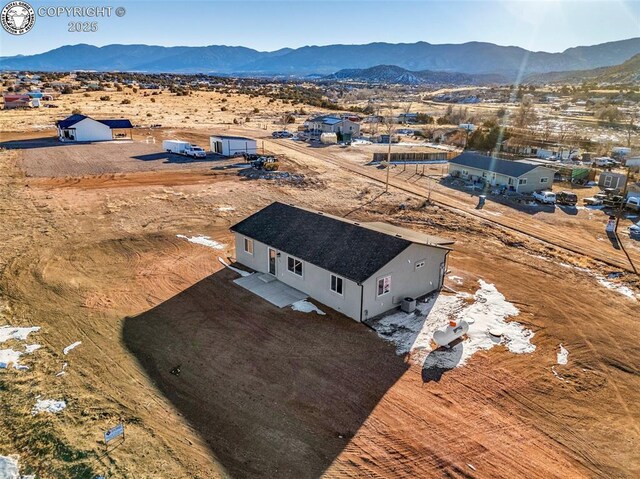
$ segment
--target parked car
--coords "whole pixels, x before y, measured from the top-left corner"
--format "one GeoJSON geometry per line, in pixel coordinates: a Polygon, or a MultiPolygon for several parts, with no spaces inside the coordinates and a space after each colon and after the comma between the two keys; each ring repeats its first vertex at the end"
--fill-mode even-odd
{"type": "Polygon", "coordinates": [[[556,201],[558,204],[570,206],[574,206],[578,203],[578,198],[576,194],[572,192],[568,191],[562,191],[556,194],[556,201]]]}
{"type": "Polygon", "coordinates": [[[626,208],[633,211],[640,211],[640,197],[629,197],[625,205],[626,208]]]}
{"type": "Polygon", "coordinates": [[[293,136],[293,134],[289,132],[285,131],[276,131],[272,133],[272,137],[275,138],[289,138],[293,136]]]}
{"type": "Polygon", "coordinates": [[[634,224],[629,227],[629,231],[631,238],[636,239],[640,239],[640,221],[635,224],[634,224]]]}
{"type": "Polygon", "coordinates": [[[588,206],[599,206],[603,204],[603,200],[602,198],[598,198],[597,195],[593,197],[588,197],[583,199],[583,203],[588,206]]]}
{"type": "Polygon", "coordinates": [[[556,194],[551,191],[543,191],[539,192],[534,192],[532,195],[535,200],[541,203],[546,204],[555,204],[556,202],[556,194]]]}

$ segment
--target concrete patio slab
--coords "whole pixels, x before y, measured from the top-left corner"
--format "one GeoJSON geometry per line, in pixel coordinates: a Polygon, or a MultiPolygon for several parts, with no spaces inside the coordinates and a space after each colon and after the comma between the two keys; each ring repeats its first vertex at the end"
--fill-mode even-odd
{"type": "Polygon", "coordinates": [[[234,280],[235,283],[280,308],[291,305],[296,302],[307,298],[309,296],[277,280],[274,276],[263,273],[256,273],[243,277],[234,280]]]}

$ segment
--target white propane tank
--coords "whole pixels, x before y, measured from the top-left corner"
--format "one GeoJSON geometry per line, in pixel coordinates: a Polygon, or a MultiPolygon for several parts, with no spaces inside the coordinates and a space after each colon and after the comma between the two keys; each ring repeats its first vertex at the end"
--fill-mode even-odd
{"type": "Polygon", "coordinates": [[[439,346],[449,347],[450,343],[461,337],[467,333],[469,329],[469,324],[463,320],[451,320],[445,330],[439,330],[434,332],[433,341],[439,346]]]}

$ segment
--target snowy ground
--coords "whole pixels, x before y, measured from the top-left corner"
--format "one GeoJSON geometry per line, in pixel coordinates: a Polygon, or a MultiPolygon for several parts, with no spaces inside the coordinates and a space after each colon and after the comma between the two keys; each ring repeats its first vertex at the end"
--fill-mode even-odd
{"type": "Polygon", "coordinates": [[[374,321],[371,325],[381,337],[394,343],[398,355],[410,353],[411,362],[422,364],[425,369],[449,369],[464,365],[474,353],[480,350],[487,350],[499,344],[504,345],[511,353],[532,353],[536,348],[531,342],[534,333],[516,322],[506,320],[519,314],[519,310],[511,303],[492,285],[479,279],[479,288],[474,295],[460,293],[450,296],[442,294],[430,296],[427,302],[418,304],[417,314],[409,314],[401,312],[394,313],[374,321]],[[469,330],[465,339],[454,344],[449,348],[440,348],[433,350],[432,343],[433,333],[437,330],[444,329],[452,318],[469,322],[469,330]],[[500,330],[501,336],[497,337],[488,332],[500,330]]]}
{"type": "Polygon", "coordinates": [[[219,262],[225,266],[227,268],[239,274],[244,277],[251,275],[252,273],[245,271],[239,269],[229,265],[229,264],[225,262],[222,258],[218,257],[219,262]]]}
{"type": "Polygon", "coordinates": [[[225,245],[221,243],[214,240],[207,236],[197,236],[187,237],[189,236],[178,234],[180,235],[175,235],[179,238],[184,239],[192,243],[198,244],[215,249],[221,250],[225,248],[225,245]]]}
{"type": "MultiPolygon", "coordinates": [[[[15,369],[24,370],[29,368],[25,365],[21,365],[19,361],[21,356],[25,354],[31,354],[42,346],[36,344],[32,344],[30,345],[25,345],[22,351],[11,348],[4,349],[0,349],[0,368],[8,368],[11,364],[15,369]]],[[[40,327],[22,327],[2,326],[0,329],[0,344],[1,344],[10,340],[21,341],[26,341],[29,335],[40,330],[40,327]]]]}
{"type": "Polygon", "coordinates": [[[314,304],[306,300],[301,300],[292,304],[291,307],[293,310],[307,313],[314,312],[320,315],[325,315],[326,313],[321,310],[314,304]]]}
{"type": "Polygon", "coordinates": [[[56,414],[60,412],[66,408],[66,402],[62,400],[38,399],[36,403],[32,409],[32,415],[36,415],[42,412],[47,412],[51,413],[56,414]]]}

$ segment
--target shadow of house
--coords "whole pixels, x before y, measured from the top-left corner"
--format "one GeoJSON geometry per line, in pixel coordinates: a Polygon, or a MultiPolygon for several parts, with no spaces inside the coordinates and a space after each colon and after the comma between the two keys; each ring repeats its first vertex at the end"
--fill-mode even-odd
{"type": "Polygon", "coordinates": [[[66,147],[81,144],[90,144],[90,142],[60,142],[57,137],[53,136],[52,137],[32,138],[34,139],[15,140],[0,142],[0,148],[4,148],[9,150],[16,149],[26,150],[31,149],[55,147],[66,147]]]}
{"type": "Polygon", "coordinates": [[[208,443],[213,454],[232,477],[318,478],[331,465],[385,394],[409,367],[396,355],[391,345],[379,339],[372,331],[345,317],[325,308],[326,316],[296,312],[289,308],[279,309],[233,283],[237,273],[225,269],[206,278],[149,311],[125,320],[122,334],[125,345],[136,357],[151,379],[208,443]],[[169,372],[180,365],[178,376],[169,372]]]}

